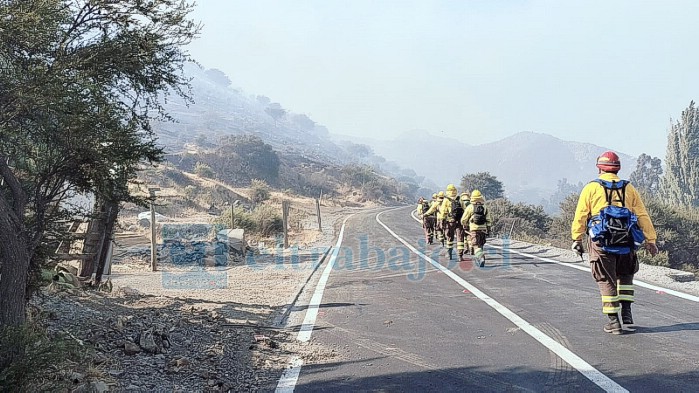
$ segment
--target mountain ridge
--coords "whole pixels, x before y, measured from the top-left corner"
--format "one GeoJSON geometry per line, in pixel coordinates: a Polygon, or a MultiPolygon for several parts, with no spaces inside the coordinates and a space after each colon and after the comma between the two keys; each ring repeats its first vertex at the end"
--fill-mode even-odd
{"type": "MultiPolygon", "coordinates": [[[[568,183],[575,184],[580,182],[584,183],[596,177],[597,171],[595,166],[596,158],[603,152],[612,149],[590,143],[564,140],[549,134],[529,131],[522,131],[496,141],[479,144],[468,144],[454,139],[425,132],[424,138],[414,134],[409,138],[379,140],[379,139],[352,137],[357,142],[364,143],[371,147],[380,155],[431,179],[442,187],[450,183],[458,184],[465,173],[489,172],[503,182],[506,195],[517,202],[540,203],[556,191],[558,181],[565,179],[568,183]],[[430,141],[429,145],[425,146],[425,141],[430,141]]],[[[628,177],[635,167],[635,157],[617,151],[622,161],[621,177],[628,177]]],[[[346,136],[330,135],[340,140],[346,136]]]]}

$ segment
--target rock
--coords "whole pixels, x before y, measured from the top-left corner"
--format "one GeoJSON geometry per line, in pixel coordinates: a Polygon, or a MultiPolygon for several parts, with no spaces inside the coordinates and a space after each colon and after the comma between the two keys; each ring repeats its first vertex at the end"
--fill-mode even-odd
{"type": "Polygon", "coordinates": [[[96,353],[92,360],[95,365],[99,365],[105,363],[108,359],[106,356],[100,353],[96,353]]]}
{"type": "Polygon", "coordinates": [[[70,379],[73,383],[78,384],[82,382],[85,376],[84,374],[77,372],[72,372],[70,376],[70,379]]]}
{"type": "Polygon", "coordinates": [[[130,341],[125,341],[124,346],[124,353],[127,355],[134,355],[142,351],[138,344],[135,343],[130,341]]]}
{"type": "Polygon", "coordinates": [[[125,296],[141,296],[142,294],[141,292],[135,289],[128,287],[122,287],[118,290],[125,296]]]}
{"type": "Polygon", "coordinates": [[[108,386],[104,381],[98,380],[99,381],[94,381],[90,383],[90,387],[92,392],[97,393],[104,393],[109,391],[109,387],[108,386]]]}
{"type": "Polygon", "coordinates": [[[690,282],[695,280],[695,274],[690,272],[681,272],[677,271],[679,272],[673,272],[666,274],[676,282],[690,282]]]}
{"type": "Polygon", "coordinates": [[[243,254],[246,248],[245,235],[244,229],[240,228],[236,229],[230,229],[222,230],[217,233],[217,240],[220,242],[225,244],[230,252],[235,252],[239,254],[243,254]]]}
{"type": "Polygon", "coordinates": [[[161,350],[154,340],[153,328],[141,331],[139,342],[140,347],[146,352],[155,354],[161,352],[161,350]]]}

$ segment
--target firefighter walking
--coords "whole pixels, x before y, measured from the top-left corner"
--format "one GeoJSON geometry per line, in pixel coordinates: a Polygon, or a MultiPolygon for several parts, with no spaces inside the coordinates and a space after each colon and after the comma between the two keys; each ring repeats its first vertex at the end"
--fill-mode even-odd
{"type": "MultiPolygon", "coordinates": [[[[417,212],[418,216],[422,218],[423,229],[425,233],[425,236],[427,244],[433,244],[436,220],[436,213],[426,214],[429,210],[431,206],[423,197],[420,197],[418,201],[417,212]]],[[[433,194],[432,203],[436,203],[437,194],[433,194]]]]}
{"type": "Polygon", "coordinates": [[[482,267],[485,265],[485,255],[483,249],[487,236],[489,236],[492,222],[489,212],[485,204],[485,199],[480,191],[476,189],[472,191],[470,198],[470,205],[464,211],[461,223],[464,228],[469,228],[469,242],[474,251],[474,258],[479,262],[479,266],[482,267]]]}
{"type": "Polygon", "coordinates": [[[612,240],[608,241],[601,240],[593,241],[589,235],[595,232],[595,223],[601,211],[611,205],[626,208],[634,214],[645,239],[645,247],[653,257],[659,252],[655,243],[657,236],[647,211],[637,190],[630,184],[620,179],[617,174],[621,167],[621,163],[617,154],[609,150],[598,157],[596,165],[599,171],[599,177],[586,185],[580,194],[571,228],[573,242],[572,249],[582,256],[583,252],[583,235],[587,233],[587,245],[592,275],[598,286],[602,302],[602,312],[610,320],[602,327],[605,332],[615,334],[622,334],[622,324],[627,325],[633,324],[631,305],[634,300],[633,278],[639,267],[633,240],[626,237],[623,243],[615,244],[612,240]],[[618,317],[621,312],[621,321],[618,317]]]}
{"type": "Polygon", "coordinates": [[[445,195],[444,191],[440,191],[437,195],[437,199],[425,214],[427,215],[436,214],[436,225],[435,230],[437,241],[441,243],[444,247],[445,236],[444,238],[444,229],[445,227],[443,213],[442,209],[442,205],[445,195]]]}
{"type": "MultiPolygon", "coordinates": [[[[464,210],[455,186],[453,184],[449,184],[446,189],[445,199],[443,200],[441,208],[445,224],[445,230],[446,246],[450,261],[453,259],[453,252],[454,244],[456,239],[463,239],[461,220],[464,210]]],[[[459,244],[457,241],[457,250],[460,261],[462,258],[464,249],[463,240],[459,244]]]]}

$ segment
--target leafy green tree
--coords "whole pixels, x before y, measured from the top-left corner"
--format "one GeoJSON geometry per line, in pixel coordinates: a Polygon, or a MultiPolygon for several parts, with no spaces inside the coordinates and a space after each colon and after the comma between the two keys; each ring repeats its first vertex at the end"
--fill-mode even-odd
{"type": "Polygon", "coordinates": [[[630,175],[629,179],[636,188],[650,196],[654,195],[658,195],[663,172],[660,158],[650,156],[644,153],[638,156],[636,168],[630,175]]]}
{"type": "Polygon", "coordinates": [[[662,194],[669,202],[678,205],[699,207],[699,111],[693,100],[688,107],[682,112],[681,119],[672,126],[668,136],[668,143],[665,161],[666,167],[665,175],[662,180],[662,194]]]}
{"type": "Polygon", "coordinates": [[[377,176],[378,177],[373,168],[367,165],[347,165],[342,168],[341,172],[343,181],[349,185],[353,187],[364,187],[366,184],[377,180],[377,176]]]}
{"type": "Polygon", "coordinates": [[[460,185],[462,189],[470,192],[475,189],[478,189],[488,200],[492,199],[503,198],[504,194],[503,183],[488,172],[481,172],[474,174],[467,174],[463,176],[460,185]]]}
{"type": "MultiPolygon", "coordinates": [[[[127,0],[26,0],[0,2],[0,196],[0,327],[21,325],[24,321],[29,276],[46,257],[51,245],[44,234],[55,229],[55,218],[62,210],[62,201],[72,192],[90,192],[96,196],[97,212],[111,212],[104,217],[105,224],[112,219],[121,201],[137,199],[129,194],[127,182],[134,177],[142,161],[158,161],[163,157],[151,128],[152,119],[169,119],[161,104],[163,95],[174,94],[187,98],[187,81],[182,72],[182,65],[190,59],[182,48],[197,35],[199,27],[187,18],[194,5],[178,0],[154,0],[146,2],[127,0]]],[[[103,229],[110,232],[110,224],[103,229]]]]}
{"type": "Polygon", "coordinates": [[[275,182],[279,175],[280,161],[279,157],[272,147],[256,136],[248,135],[224,138],[221,142],[221,146],[216,152],[221,156],[230,156],[230,162],[226,164],[230,168],[222,167],[218,167],[214,168],[216,172],[220,174],[228,170],[238,170],[245,174],[250,180],[254,178],[259,178],[268,182],[275,182]]]}

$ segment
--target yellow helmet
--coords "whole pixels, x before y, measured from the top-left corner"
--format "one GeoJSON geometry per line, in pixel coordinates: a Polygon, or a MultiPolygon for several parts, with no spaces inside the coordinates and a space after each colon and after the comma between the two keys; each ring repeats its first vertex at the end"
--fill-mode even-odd
{"type": "Polygon", "coordinates": [[[446,191],[456,191],[456,186],[455,188],[454,184],[449,184],[446,189],[448,190],[446,191]]]}
{"type": "Polygon", "coordinates": [[[461,194],[462,199],[470,199],[470,195],[469,192],[465,191],[464,190],[461,194]]]}
{"type": "Polygon", "coordinates": [[[471,194],[471,199],[483,198],[481,197],[483,197],[480,191],[476,189],[477,190],[473,190],[471,194]]]}
{"type": "Polygon", "coordinates": [[[432,199],[436,199],[438,195],[436,194],[438,193],[433,193],[432,195],[432,199]]]}
{"type": "Polygon", "coordinates": [[[438,196],[438,198],[444,198],[445,196],[445,192],[443,191],[439,191],[438,196]]]}

